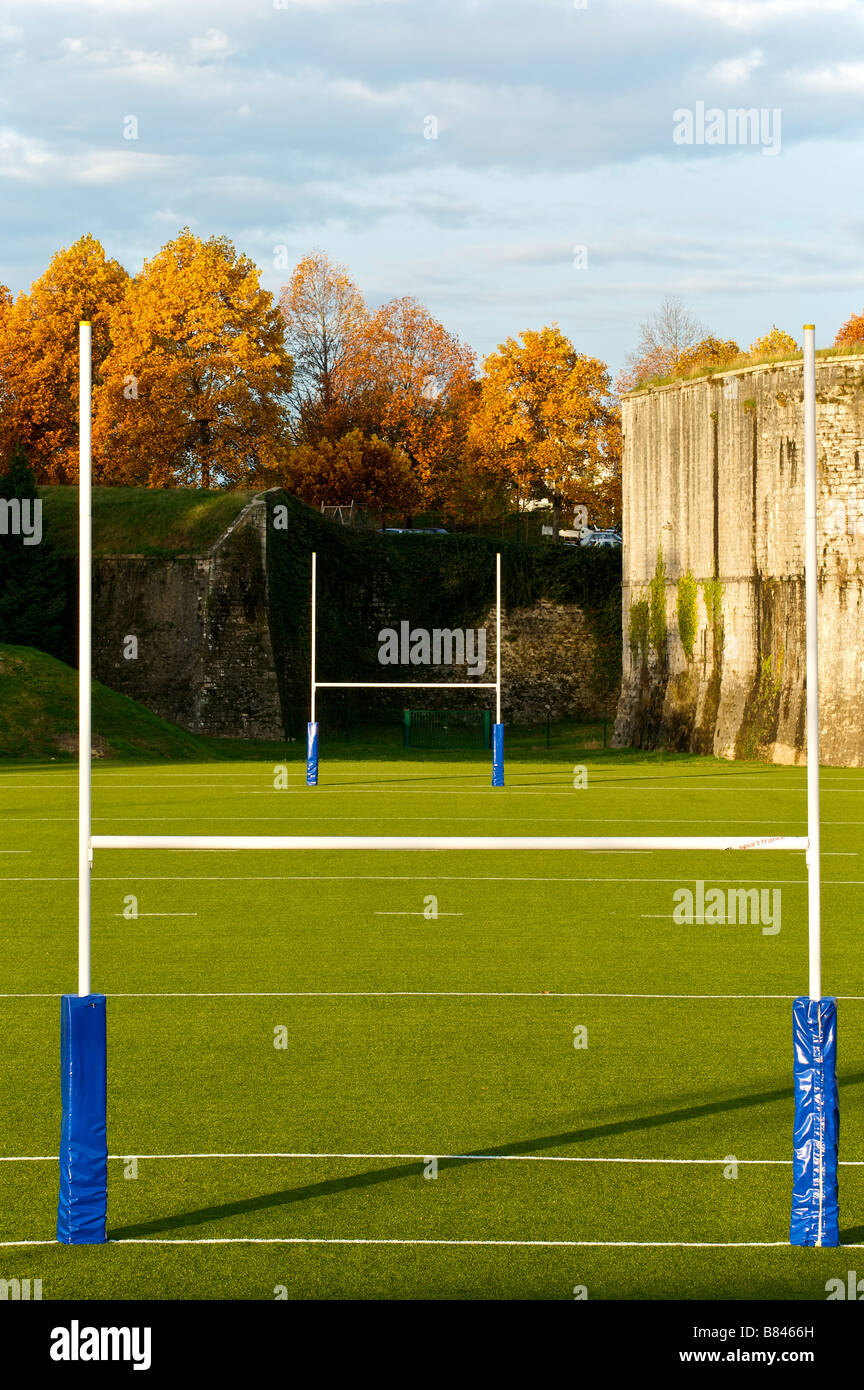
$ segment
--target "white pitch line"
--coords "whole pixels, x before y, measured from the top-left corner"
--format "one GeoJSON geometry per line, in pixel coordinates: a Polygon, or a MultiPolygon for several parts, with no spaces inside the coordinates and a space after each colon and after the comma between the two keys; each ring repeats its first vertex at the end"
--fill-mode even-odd
{"type": "MultiPolygon", "coordinates": [[[[469,883],[478,882],[565,884],[604,883],[636,884],[640,883],[677,884],[702,881],[714,884],[737,883],[780,885],[806,885],[806,878],[792,879],[741,877],[724,877],[707,873],[701,879],[679,875],[672,877],[592,876],[445,875],[431,869],[420,874],[303,874],[245,875],[143,875],[131,871],[121,875],[93,875],[94,882],[208,882],[226,883],[235,882],[402,882],[419,883],[430,881],[469,883]]],[[[75,876],[34,876],[22,877],[0,876],[0,883],[25,882],[39,883],[78,882],[75,876]]],[[[822,879],[822,886],[863,886],[864,880],[838,880],[822,879]]]]}
{"type": "MultiPolygon", "coordinates": [[[[790,1001],[798,996],[791,994],[708,994],[609,992],[513,991],[243,991],[179,992],[105,992],[107,998],[115,999],[294,998],[491,998],[684,1000],[702,1001],[721,1000],[790,1001]]],[[[61,996],[57,993],[0,993],[0,999],[49,999],[55,1001],[61,996]]],[[[833,995],[840,1002],[864,1002],[864,996],[849,996],[833,995]]]]}
{"type": "MultiPolygon", "coordinates": [[[[183,1238],[148,1237],[108,1239],[107,1244],[203,1245],[207,1246],[239,1244],[272,1245],[449,1246],[459,1247],[562,1248],[666,1248],[683,1249],[776,1248],[797,1249],[787,1241],[746,1241],[728,1242],[696,1241],[656,1241],[542,1240],[427,1238],[249,1237],[183,1238]]],[[[57,1240],[43,1240],[0,1241],[0,1248],[58,1245],[57,1240]]],[[[864,1249],[864,1244],[851,1243],[840,1245],[837,1249],[864,1249]]]]}
{"type": "MultiPolygon", "coordinates": [[[[586,1247],[611,1248],[795,1248],[787,1241],[745,1241],[733,1242],[677,1241],[520,1240],[512,1239],[392,1238],[277,1237],[271,1238],[241,1237],[206,1238],[165,1238],[144,1237],[109,1240],[111,1244],[155,1244],[210,1245],[233,1244],[317,1245],[424,1246],[517,1247],[569,1248],[586,1247]]],[[[838,1248],[843,1249],[864,1248],[863,1244],[849,1244],[838,1248]]],[[[40,1242],[21,1242],[25,1244],[51,1244],[56,1242],[44,1241],[40,1242]]]]}
{"type": "MultiPolygon", "coordinates": [[[[479,796],[485,798],[503,790],[507,792],[507,800],[516,796],[572,796],[590,792],[611,791],[625,796],[635,792],[684,792],[687,796],[699,791],[705,794],[726,790],[726,782],[695,787],[691,784],[652,783],[648,785],[598,781],[583,788],[575,788],[565,779],[563,785],[528,784],[523,787],[468,787],[458,783],[450,787],[401,787],[391,784],[384,787],[340,787],[336,785],[315,788],[315,802],[325,796],[479,796]]],[[[213,787],[207,783],[189,783],[178,787],[182,791],[232,791],[244,796],[309,796],[311,790],[303,784],[298,787],[265,788],[257,792],[245,787],[213,787]]],[[[759,795],[766,791],[785,792],[799,796],[804,793],[804,783],[793,787],[783,787],[777,784],[732,788],[736,793],[749,792],[759,795]]],[[[176,783],[122,784],[122,791],[152,791],[179,790],[176,783]]],[[[822,792],[844,792],[848,795],[860,795],[864,787],[841,787],[822,784],[822,792]]],[[[14,791],[71,791],[75,788],[50,787],[46,784],[33,784],[32,787],[15,787],[14,791]]],[[[4,782],[0,780],[0,792],[4,782]]]]}
{"type": "MultiPolygon", "coordinates": [[[[254,1237],[191,1238],[129,1237],[107,1240],[106,1244],[206,1245],[257,1244],[266,1245],[456,1246],[474,1247],[607,1248],[781,1248],[796,1249],[787,1241],[702,1242],[697,1241],[665,1242],[643,1241],[539,1240],[416,1238],[254,1237]]],[[[10,1248],[57,1245],[57,1240],[43,1240],[0,1241],[0,1248],[10,1248]]],[[[861,1244],[845,1244],[838,1249],[864,1248],[861,1244]]]]}
{"type": "MultiPolygon", "coordinates": [[[[327,814],[254,816],[245,814],[213,815],[199,812],[195,815],[120,816],[112,815],[93,815],[93,822],[132,823],[189,821],[286,821],[290,823],[377,822],[394,821],[403,822],[490,822],[490,813],[467,816],[456,816],[443,812],[439,815],[392,815],[371,812],[365,815],[331,815],[327,814]]],[[[604,824],[737,824],[736,818],[731,816],[712,818],[696,817],[678,818],[655,816],[646,817],[624,816],[612,817],[584,816],[575,812],[567,817],[518,815],[518,820],[542,823],[571,824],[575,818],[581,823],[604,824]]],[[[69,823],[77,821],[77,816],[2,816],[4,823],[69,823]]],[[[778,818],[767,820],[749,819],[749,825],[768,825],[777,828],[778,818]]],[[[789,818],[785,820],[792,825],[806,825],[806,818],[789,818]]],[[[823,821],[822,825],[859,825],[863,822],[836,822],[823,821]]],[[[504,816],[493,819],[504,821],[504,816]]]]}
{"type": "MultiPolygon", "coordinates": [[[[132,1158],[142,1161],[171,1160],[222,1160],[229,1159],[252,1160],[404,1160],[424,1162],[433,1157],[439,1161],[518,1162],[609,1164],[642,1164],[668,1166],[727,1166],[733,1161],[740,1166],[792,1166],[792,1160],[772,1160],[717,1158],[692,1158],[618,1157],[473,1154],[459,1153],[455,1154],[439,1153],[430,1150],[420,1153],[383,1152],[363,1153],[275,1152],[215,1152],[164,1154],[148,1154],[129,1151],[123,1154],[108,1154],[108,1160],[125,1162],[132,1158]]],[[[0,1162],[58,1162],[57,1154],[45,1156],[0,1156],[0,1162]]],[[[863,1161],[840,1161],[839,1166],[864,1166],[863,1161]]]]}

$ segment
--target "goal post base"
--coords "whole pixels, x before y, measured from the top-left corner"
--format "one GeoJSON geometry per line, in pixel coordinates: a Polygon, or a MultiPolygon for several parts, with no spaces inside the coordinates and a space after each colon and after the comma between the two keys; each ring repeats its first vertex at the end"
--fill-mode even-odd
{"type": "Polygon", "coordinates": [[[61,1000],[61,1105],[60,1180],[57,1226],[57,1241],[66,1244],[100,1244],[106,1242],[107,1198],[107,1055],[106,996],[98,994],[64,995],[61,1000]]]}
{"type": "Polygon", "coordinates": [[[503,723],[494,723],[492,729],[493,763],[492,786],[504,786],[504,728],[503,723]]]}
{"type": "Polygon", "coordinates": [[[799,1246],[837,1246],[839,1242],[838,1164],[839,1110],[836,1070],[836,1000],[830,997],[814,999],[804,996],[795,999],[793,1006],[793,1042],[795,1111],[793,1149],[793,1186],[790,1243],[799,1246]]]}
{"type": "Polygon", "coordinates": [[[307,757],[306,782],[308,786],[316,786],[318,782],[318,749],[319,727],[317,721],[307,723],[307,757]]]}

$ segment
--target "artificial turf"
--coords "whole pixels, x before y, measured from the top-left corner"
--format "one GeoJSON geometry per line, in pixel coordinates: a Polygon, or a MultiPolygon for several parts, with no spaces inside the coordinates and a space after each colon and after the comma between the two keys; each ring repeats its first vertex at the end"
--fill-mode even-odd
{"type": "MultiPolygon", "coordinates": [[[[109,995],[109,1246],[58,1248],[54,1238],[59,1120],[59,994],[75,986],[75,768],[8,764],[0,774],[1,850],[2,877],[0,1155],[17,1161],[0,1163],[0,1242],[50,1242],[0,1245],[0,1278],[41,1278],[44,1298],[111,1298],[444,1297],[637,1298],[824,1298],[828,1278],[845,1278],[861,1252],[788,1247],[792,1104],[791,997],[806,990],[806,887],[801,853],[486,854],[97,852],[93,877],[93,987],[109,995]],[[672,894],[697,878],[711,886],[779,888],[782,926],[675,924],[672,894]]],[[[274,763],[100,765],[93,774],[96,833],[381,834],[805,834],[804,770],[614,752],[523,751],[509,761],[506,789],[491,789],[485,758],[362,757],[324,746],[320,787],[307,790],[295,751],[285,790],[274,789],[274,763]],[[573,759],[588,766],[588,787],[574,788],[573,759]]],[[[859,944],[862,771],[828,769],[823,772],[824,985],[840,1002],[841,1234],[847,1246],[863,1243],[864,969],[859,944]]]]}

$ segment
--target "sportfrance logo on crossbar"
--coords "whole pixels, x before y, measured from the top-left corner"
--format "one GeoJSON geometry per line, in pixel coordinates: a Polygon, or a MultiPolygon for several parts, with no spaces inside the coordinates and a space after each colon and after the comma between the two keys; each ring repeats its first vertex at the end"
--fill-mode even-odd
{"type": "Polygon", "coordinates": [[[381,665],[448,665],[467,666],[469,674],[480,676],[486,672],[486,629],[438,629],[412,628],[410,622],[402,620],[398,628],[385,628],[379,631],[377,639],[379,644],[378,660],[381,665]]]}

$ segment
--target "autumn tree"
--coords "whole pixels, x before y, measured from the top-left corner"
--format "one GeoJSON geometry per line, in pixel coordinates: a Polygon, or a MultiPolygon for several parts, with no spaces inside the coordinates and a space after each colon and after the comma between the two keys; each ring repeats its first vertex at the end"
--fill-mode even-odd
{"type": "Polygon", "coordinates": [[[511,337],[485,360],[479,404],[472,425],[471,436],[489,463],[507,468],[519,496],[551,500],[553,507],[553,534],[557,537],[562,505],[584,505],[594,515],[601,498],[606,511],[615,494],[615,478],[620,466],[620,416],[613,399],[608,369],[602,361],[578,352],[556,323],[537,331],[526,330],[517,341],[511,337]]]}
{"type": "Polygon", "coordinates": [[[713,335],[708,335],[690,348],[686,349],[679,355],[674,374],[681,378],[701,368],[718,367],[726,366],[738,360],[742,354],[739,345],[733,340],[722,340],[713,335]]]}
{"type": "Polygon", "coordinates": [[[363,384],[361,364],[364,352],[364,332],[369,316],[363,299],[346,268],[321,251],[303,257],[281,292],[279,303],[285,326],[285,342],[295,367],[291,394],[292,432],[296,441],[315,444],[327,436],[334,437],[350,425],[352,405],[363,384]]]}
{"type": "Polygon", "coordinates": [[[467,416],[472,406],[471,385],[474,374],[474,353],[430,314],[418,300],[406,296],[386,303],[369,318],[363,334],[361,420],[368,432],[374,431],[403,450],[411,460],[421,487],[431,500],[439,474],[458,451],[467,433],[467,416]]]}
{"type": "Polygon", "coordinates": [[[286,404],[292,381],[291,360],[284,346],[282,319],[270,293],[260,286],[258,267],[222,236],[203,241],[186,228],[143,267],[111,317],[112,349],[103,365],[104,385],[96,412],[97,428],[114,463],[116,480],[153,486],[194,485],[205,487],[243,484],[282,460],[287,446],[286,404]]]}
{"type": "Polygon", "coordinates": [[[769,333],[756,341],[749,347],[749,356],[755,360],[765,357],[776,356],[783,354],[793,354],[800,351],[799,345],[791,335],[773,325],[769,333]]]}
{"type": "Polygon", "coordinates": [[[625,365],[616,382],[616,389],[619,393],[634,389],[652,378],[672,375],[676,370],[682,355],[690,351],[707,336],[706,330],[693,315],[678,295],[668,294],[663,300],[658,310],[640,325],[638,346],[625,357],[625,365]]]}
{"type": "MultiPolygon", "coordinates": [[[[13,298],[8,286],[0,282],[0,367],[2,369],[2,346],[5,340],[7,330],[5,319],[13,303],[13,298]]],[[[9,399],[9,387],[0,369],[0,434],[2,436],[3,414],[9,399]]]]}
{"type": "Polygon", "coordinates": [[[305,444],[295,447],[279,474],[279,480],[285,488],[312,505],[354,503],[378,514],[389,512],[410,512],[420,501],[421,491],[410,461],[402,451],[376,436],[366,437],[358,428],[337,440],[321,439],[317,445],[305,444]]]}
{"type": "MultiPolygon", "coordinates": [[[[65,483],[78,479],[78,328],[82,318],[92,322],[93,379],[94,399],[101,392],[103,363],[110,347],[110,318],[128,288],[128,274],[118,262],[107,257],[100,243],[89,234],[54,255],[45,273],[15,299],[0,296],[0,453],[7,454],[17,444],[26,451],[39,482],[65,483]]],[[[94,439],[94,453],[98,454],[98,441],[94,439]]]]}
{"type": "Polygon", "coordinates": [[[835,347],[860,347],[864,342],[864,311],[859,314],[853,314],[842,326],[835,339],[835,347]]]}

